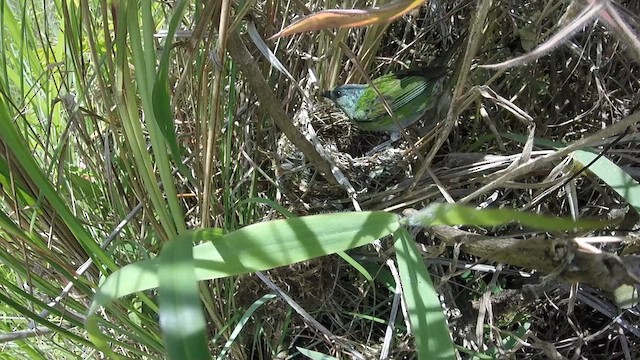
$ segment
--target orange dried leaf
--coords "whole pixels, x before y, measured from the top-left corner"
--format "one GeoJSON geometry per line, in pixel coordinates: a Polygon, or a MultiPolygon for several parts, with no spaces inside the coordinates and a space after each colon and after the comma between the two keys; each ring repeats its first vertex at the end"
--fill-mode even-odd
{"type": "Polygon", "coordinates": [[[306,31],[313,31],[330,28],[344,28],[359,27],[379,23],[389,22],[417,8],[424,3],[424,0],[401,0],[383,6],[369,9],[345,9],[325,10],[303,17],[269,38],[270,40],[306,31]]]}

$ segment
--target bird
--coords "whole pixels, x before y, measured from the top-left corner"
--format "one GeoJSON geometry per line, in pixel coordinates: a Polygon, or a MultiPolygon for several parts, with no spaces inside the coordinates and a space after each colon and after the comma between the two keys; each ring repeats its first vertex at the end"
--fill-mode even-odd
{"type": "Polygon", "coordinates": [[[384,75],[373,80],[372,83],[384,98],[400,124],[396,123],[386,110],[383,103],[371,85],[367,84],[346,84],[337,86],[333,90],[322,92],[322,96],[331,100],[342,110],[356,127],[366,131],[391,133],[392,138],[398,138],[401,131],[417,121],[429,110],[436,110],[439,99],[443,92],[443,84],[447,74],[447,67],[434,66],[412,68],[384,75]]]}

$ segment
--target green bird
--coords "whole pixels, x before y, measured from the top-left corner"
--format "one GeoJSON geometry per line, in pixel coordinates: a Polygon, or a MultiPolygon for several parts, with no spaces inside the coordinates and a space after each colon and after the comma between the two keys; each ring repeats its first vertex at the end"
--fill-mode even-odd
{"type": "MultiPolygon", "coordinates": [[[[375,79],[372,82],[387,102],[400,124],[405,128],[418,120],[429,110],[435,110],[442,91],[447,68],[443,67],[425,67],[405,70],[392,74],[388,74],[375,79]]],[[[389,132],[398,136],[401,130],[388,113],[375,90],[368,84],[346,84],[335,87],[333,90],[324,92],[321,96],[331,99],[349,118],[358,128],[368,131],[383,132],[389,132]]]]}

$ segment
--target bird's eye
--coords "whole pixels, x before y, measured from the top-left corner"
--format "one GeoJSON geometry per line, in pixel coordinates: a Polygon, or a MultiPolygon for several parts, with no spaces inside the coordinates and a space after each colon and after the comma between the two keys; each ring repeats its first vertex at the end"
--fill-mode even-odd
{"type": "Polygon", "coordinates": [[[338,97],[338,98],[342,96],[342,91],[337,91],[336,93],[336,97],[338,97]]]}

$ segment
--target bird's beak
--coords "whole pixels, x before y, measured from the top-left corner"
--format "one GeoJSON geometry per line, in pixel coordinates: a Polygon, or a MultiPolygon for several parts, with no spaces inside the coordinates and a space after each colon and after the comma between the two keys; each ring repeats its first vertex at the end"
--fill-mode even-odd
{"type": "Polygon", "coordinates": [[[331,99],[332,97],[331,91],[325,91],[320,94],[323,97],[331,99]]]}

